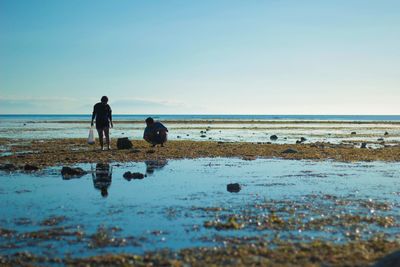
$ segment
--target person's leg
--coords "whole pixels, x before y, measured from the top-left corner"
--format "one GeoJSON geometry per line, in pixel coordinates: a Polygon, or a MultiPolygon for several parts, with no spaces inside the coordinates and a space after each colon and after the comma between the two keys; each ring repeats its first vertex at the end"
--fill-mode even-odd
{"type": "Polygon", "coordinates": [[[167,133],[165,131],[161,131],[159,134],[159,140],[162,147],[163,145],[167,140],[167,133]]]}
{"type": "Polygon", "coordinates": [[[110,144],[109,132],[109,128],[107,127],[105,128],[104,129],[104,133],[107,145],[107,149],[109,150],[111,149],[110,144]]]}
{"type": "Polygon", "coordinates": [[[103,148],[103,128],[97,128],[99,140],[99,142],[102,150],[103,148]]]}

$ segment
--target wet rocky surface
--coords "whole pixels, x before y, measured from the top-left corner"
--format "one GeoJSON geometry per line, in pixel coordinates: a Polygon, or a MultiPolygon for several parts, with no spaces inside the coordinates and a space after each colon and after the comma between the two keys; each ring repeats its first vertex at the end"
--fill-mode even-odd
{"type": "Polygon", "coordinates": [[[40,172],[0,172],[2,183],[0,198],[0,245],[2,252],[0,259],[1,265],[77,265],[84,266],[131,265],[144,266],[153,265],[180,266],[185,264],[200,266],[213,264],[231,266],[265,265],[278,266],[306,265],[313,266],[364,266],[372,264],[393,251],[400,249],[400,176],[397,163],[371,162],[346,163],[267,159],[246,160],[226,158],[206,158],[193,160],[149,160],[145,162],[84,164],[75,165],[88,173],[79,179],[63,180],[60,172],[62,166],[45,169],[40,172]],[[128,170],[132,173],[149,174],[146,178],[128,182],[123,176],[128,170]],[[239,184],[240,190],[233,194],[228,190],[228,184],[235,190],[239,184]],[[108,190],[106,198],[98,191],[104,188],[108,190]]]}
{"type": "MultiPolygon", "coordinates": [[[[108,151],[100,151],[96,145],[88,145],[85,139],[30,140],[0,139],[0,145],[13,147],[11,153],[0,157],[0,170],[13,171],[24,171],[27,165],[30,172],[42,168],[57,165],[63,165],[68,166],[79,163],[116,162],[147,161],[153,161],[173,159],[215,157],[235,157],[262,158],[306,159],[323,160],[330,159],[349,162],[358,161],[400,161],[400,145],[378,147],[370,150],[376,144],[370,143],[363,145],[366,149],[360,149],[362,142],[356,142],[337,144],[318,142],[314,143],[286,144],[272,144],[267,142],[247,143],[216,142],[208,141],[201,142],[181,140],[177,141],[169,141],[162,147],[150,148],[149,144],[144,141],[133,141],[133,148],[121,150],[115,149],[108,151]]],[[[111,147],[116,147],[116,140],[112,139],[111,147]]]]}

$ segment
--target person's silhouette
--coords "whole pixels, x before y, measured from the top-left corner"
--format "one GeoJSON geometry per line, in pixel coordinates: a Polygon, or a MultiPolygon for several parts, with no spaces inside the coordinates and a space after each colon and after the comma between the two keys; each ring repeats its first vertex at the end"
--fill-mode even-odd
{"type": "Polygon", "coordinates": [[[105,163],[97,163],[95,172],[92,172],[93,184],[95,188],[96,189],[100,190],[103,197],[107,197],[108,195],[108,188],[110,187],[112,179],[112,168],[109,164],[105,163]]]}

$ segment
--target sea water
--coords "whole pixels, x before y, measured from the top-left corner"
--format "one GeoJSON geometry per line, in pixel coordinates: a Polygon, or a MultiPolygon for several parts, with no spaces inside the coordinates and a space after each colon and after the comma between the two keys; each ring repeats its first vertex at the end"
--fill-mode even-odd
{"type": "MultiPolygon", "coordinates": [[[[303,137],[309,142],[353,143],[358,145],[362,141],[379,144],[394,145],[400,144],[400,116],[344,116],[292,115],[154,115],[154,119],[162,121],[169,130],[169,140],[176,140],[214,141],[237,142],[263,142],[286,143],[291,144],[303,137]],[[277,135],[278,139],[273,141],[270,139],[271,135],[277,135]]],[[[42,139],[61,138],[86,138],[90,127],[91,115],[0,115],[0,138],[42,139]]],[[[141,140],[145,126],[144,120],[149,115],[114,115],[115,126],[111,131],[111,138],[127,137],[134,140],[141,140]]]]}
{"type": "Polygon", "coordinates": [[[365,163],[340,163],[332,161],[322,161],[263,159],[248,161],[232,158],[204,158],[202,159],[114,163],[106,167],[109,182],[99,186],[97,164],[78,164],[89,173],[81,178],[71,179],[61,176],[61,166],[34,173],[0,173],[0,228],[15,231],[12,236],[0,238],[0,246],[4,255],[25,251],[42,255],[63,257],[72,253],[75,257],[111,253],[141,253],[162,248],[175,249],[203,246],[224,246],[226,238],[255,238],[267,241],[278,236],[281,240],[307,242],[318,239],[339,243],[351,241],[356,233],[358,239],[367,239],[379,233],[393,239],[400,237],[400,163],[369,162],[365,163]],[[321,228],[309,229],[297,225],[294,229],[259,229],[255,222],[271,215],[272,211],[283,219],[290,217],[301,220],[306,224],[313,220],[333,216],[341,223],[341,217],[349,215],[365,218],[393,218],[396,225],[386,226],[371,222],[329,224],[321,228]],[[91,246],[93,237],[101,229],[111,229],[111,237],[122,242],[98,247],[91,246]],[[33,238],[26,234],[36,231],[49,231],[57,227],[69,231],[82,231],[79,237],[62,234],[46,238],[33,238]],[[245,225],[242,229],[219,230],[205,226],[207,222],[225,222],[232,216],[245,225]],[[142,179],[125,179],[125,171],[137,172],[147,175],[142,179]],[[55,225],[44,225],[43,222],[52,217],[64,218],[55,225]],[[237,183],[241,186],[238,192],[228,191],[227,184],[237,183]],[[108,197],[103,196],[101,186],[105,187],[108,197]]]}

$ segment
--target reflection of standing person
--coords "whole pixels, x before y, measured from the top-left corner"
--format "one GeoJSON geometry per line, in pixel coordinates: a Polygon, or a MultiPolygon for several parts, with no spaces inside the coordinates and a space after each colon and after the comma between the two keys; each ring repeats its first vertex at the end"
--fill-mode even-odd
{"type": "Polygon", "coordinates": [[[147,126],[144,131],[144,135],[143,137],[145,140],[153,145],[153,147],[160,143],[161,147],[167,140],[167,134],[168,130],[163,124],[159,122],[155,122],[153,118],[150,117],[145,120],[147,126]]]}
{"type": "Polygon", "coordinates": [[[110,187],[112,179],[112,169],[109,164],[103,163],[99,163],[97,164],[96,165],[96,170],[92,175],[93,180],[93,184],[96,189],[100,190],[103,197],[107,197],[108,195],[108,188],[110,187]]]}
{"type": "Polygon", "coordinates": [[[112,118],[112,112],[110,106],[106,103],[108,103],[108,98],[107,96],[103,96],[100,102],[94,105],[94,107],[92,117],[91,124],[93,127],[93,122],[96,117],[96,128],[98,132],[101,149],[103,150],[104,146],[103,145],[103,136],[105,136],[107,145],[107,149],[110,150],[110,145],[109,130],[110,126],[113,127],[112,118]]]}

